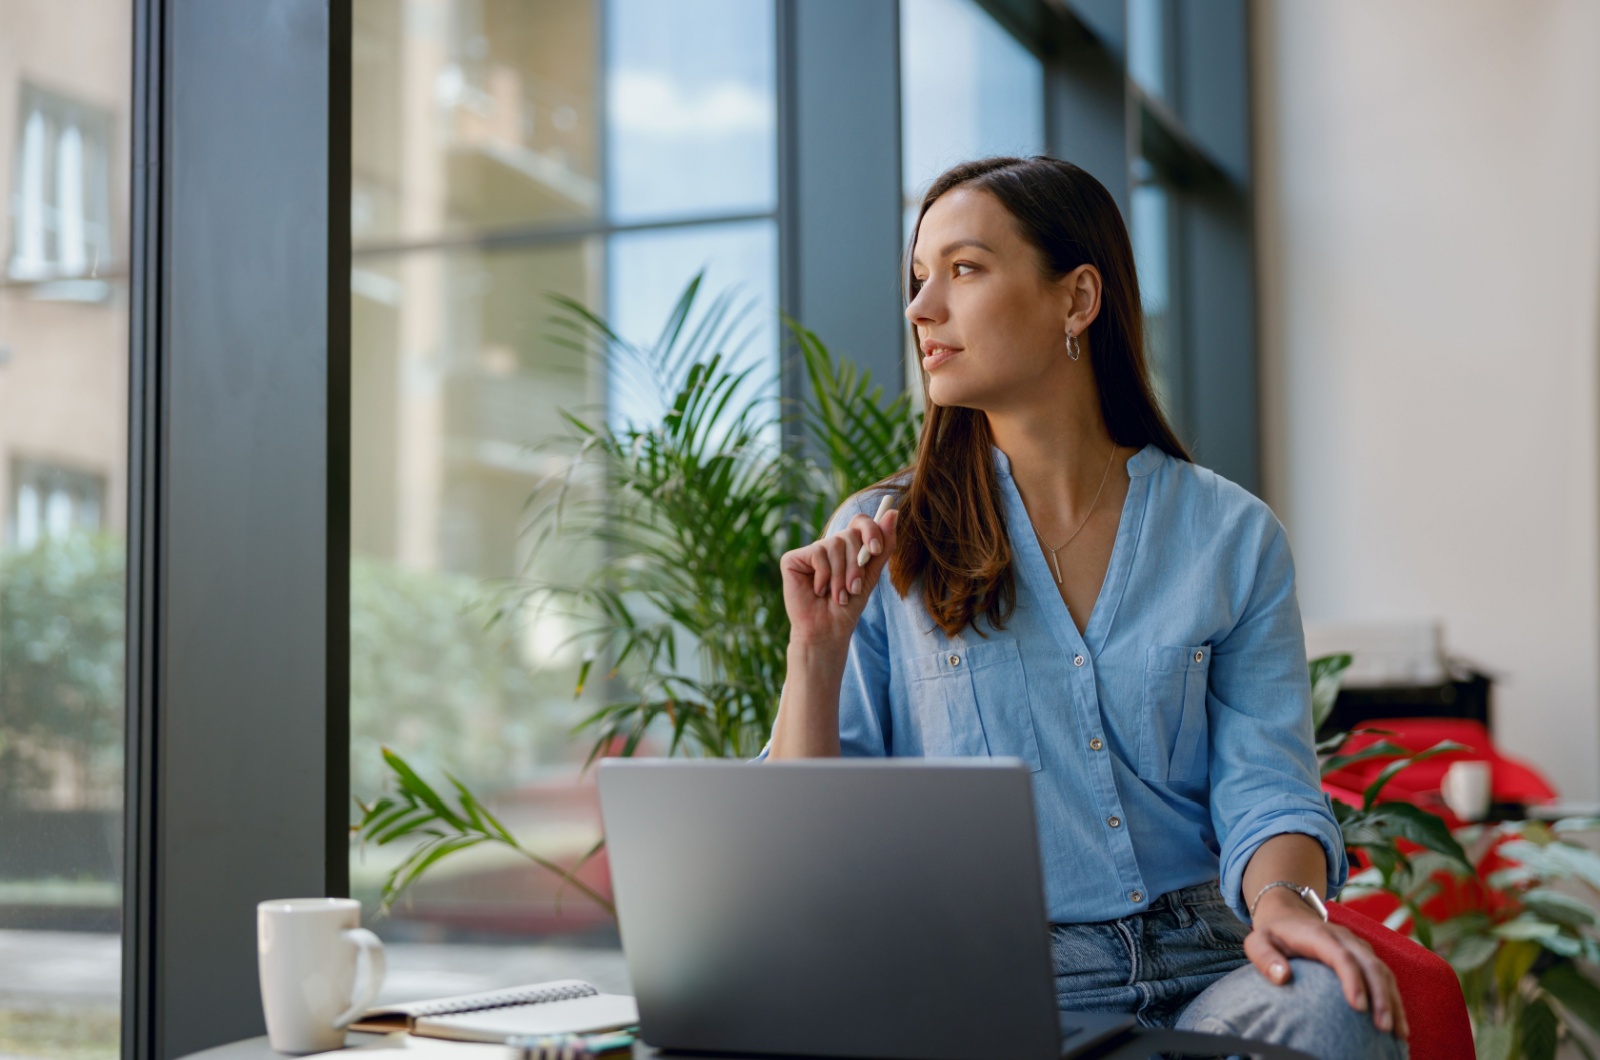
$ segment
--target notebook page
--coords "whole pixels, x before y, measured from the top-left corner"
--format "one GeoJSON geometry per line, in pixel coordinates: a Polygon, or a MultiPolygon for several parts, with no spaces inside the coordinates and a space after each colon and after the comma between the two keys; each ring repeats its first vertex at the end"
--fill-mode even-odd
{"type": "Polygon", "coordinates": [[[631,1026],[638,1022],[637,1006],[632,996],[609,994],[596,994],[567,1000],[506,1007],[460,1014],[418,1017],[412,1028],[413,1034],[464,1041],[498,1042],[515,1035],[585,1034],[631,1026]]]}
{"type": "Polygon", "coordinates": [[[366,1011],[350,1028],[356,1030],[389,1030],[409,1028],[416,1018],[493,1009],[513,1005],[530,1005],[558,1002],[575,998],[598,995],[599,991],[591,984],[578,980],[558,980],[490,991],[374,1007],[366,1011]]]}

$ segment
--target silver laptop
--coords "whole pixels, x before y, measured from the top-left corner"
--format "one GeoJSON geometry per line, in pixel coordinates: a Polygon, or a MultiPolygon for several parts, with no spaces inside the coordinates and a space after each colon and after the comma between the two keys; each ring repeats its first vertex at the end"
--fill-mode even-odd
{"type": "Polygon", "coordinates": [[[922,1060],[1047,1060],[1075,1056],[1130,1031],[1133,1016],[1057,1010],[1029,771],[1019,759],[907,759],[745,762],[606,759],[599,767],[599,788],[620,928],[645,1042],[663,1050],[922,1060]]]}

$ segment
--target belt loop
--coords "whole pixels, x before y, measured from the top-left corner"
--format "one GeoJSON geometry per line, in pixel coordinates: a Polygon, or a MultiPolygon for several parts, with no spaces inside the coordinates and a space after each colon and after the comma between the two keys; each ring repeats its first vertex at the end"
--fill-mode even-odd
{"type": "Polygon", "coordinates": [[[1177,891],[1168,892],[1177,922],[1180,927],[1187,927],[1195,920],[1195,915],[1186,896],[1177,891]]]}

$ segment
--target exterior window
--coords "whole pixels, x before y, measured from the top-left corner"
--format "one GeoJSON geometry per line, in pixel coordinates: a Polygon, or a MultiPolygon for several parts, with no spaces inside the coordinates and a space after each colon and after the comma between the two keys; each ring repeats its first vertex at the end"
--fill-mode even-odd
{"type": "Polygon", "coordinates": [[[63,538],[76,531],[94,532],[102,529],[105,488],[103,476],[18,459],[13,469],[8,542],[17,551],[27,551],[43,541],[63,538]]]}
{"type": "Polygon", "coordinates": [[[113,205],[128,201],[134,5],[118,0],[85,0],[81,3],[8,5],[0,16],[0,255],[0,614],[0,969],[0,1057],[116,1057],[120,1044],[123,817],[129,324],[123,268],[130,256],[113,205]],[[48,90],[28,78],[48,77],[48,90]]]}
{"type": "Polygon", "coordinates": [[[1127,0],[1128,74],[1145,91],[1159,97],[1169,97],[1169,89],[1168,8],[1166,0],[1127,0]]]}
{"type": "Polygon", "coordinates": [[[1152,180],[1134,185],[1131,194],[1131,216],[1129,226],[1144,313],[1145,345],[1154,388],[1163,408],[1174,422],[1174,429],[1182,431],[1181,414],[1183,410],[1182,376],[1171,294],[1172,280],[1172,196],[1164,185],[1152,180]]]}
{"type": "MultiPolygon", "coordinates": [[[[354,0],[352,330],[351,778],[354,795],[370,800],[386,783],[381,747],[393,748],[435,782],[448,770],[489,801],[506,826],[542,855],[570,862],[599,836],[593,774],[578,780],[587,745],[569,729],[604,700],[601,678],[574,697],[581,659],[570,639],[584,619],[541,613],[485,628],[493,587],[513,578],[574,581],[599,560],[597,541],[556,541],[533,547],[525,506],[543,477],[561,466],[562,410],[638,423],[661,416],[661,393],[561,343],[548,294],[566,295],[605,318],[626,340],[647,346],[659,333],[686,282],[706,270],[690,330],[717,293],[734,286],[753,305],[742,355],[769,397],[778,393],[775,5],[754,0],[437,0],[423,19],[391,0],[354,0]]],[[[391,980],[417,996],[581,974],[600,985],[626,989],[615,928],[605,913],[545,870],[485,848],[452,857],[382,919],[374,907],[384,877],[399,856],[392,846],[352,854],[351,891],[367,903],[366,921],[390,943],[391,980]]],[[[604,881],[603,858],[581,878],[604,881]]]]}
{"type": "MultiPolygon", "coordinates": [[[[901,45],[903,236],[908,245],[924,192],[935,178],[952,164],[991,155],[1029,156],[1045,152],[1043,64],[972,0],[901,0],[901,45]]],[[[907,328],[906,355],[907,388],[917,403],[922,401],[920,361],[907,328]]]]}
{"type": "MultiPolygon", "coordinates": [[[[95,277],[106,271],[111,261],[109,150],[111,119],[105,112],[24,83],[15,148],[11,202],[12,243],[7,275],[14,281],[41,281],[95,277]]],[[[99,301],[109,292],[104,284],[75,288],[77,298],[99,301]]]]}

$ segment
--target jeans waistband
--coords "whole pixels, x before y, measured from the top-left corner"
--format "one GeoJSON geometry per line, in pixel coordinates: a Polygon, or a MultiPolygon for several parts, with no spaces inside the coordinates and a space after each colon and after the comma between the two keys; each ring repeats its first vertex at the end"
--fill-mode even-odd
{"type": "Polygon", "coordinates": [[[1187,904],[1199,901],[1221,901],[1220,879],[1213,879],[1170,891],[1156,898],[1149,904],[1148,909],[1171,908],[1177,904],[1187,904]]]}

